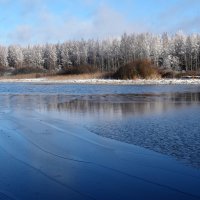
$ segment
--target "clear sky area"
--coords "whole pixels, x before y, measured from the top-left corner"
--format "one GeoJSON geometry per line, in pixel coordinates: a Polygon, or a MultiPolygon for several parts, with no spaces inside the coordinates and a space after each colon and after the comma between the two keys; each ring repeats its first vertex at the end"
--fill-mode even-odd
{"type": "Polygon", "coordinates": [[[94,38],[100,39],[110,37],[117,37],[125,32],[129,33],[133,32],[137,33],[146,32],[150,32],[159,34],[163,32],[174,33],[180,30],[186,33],[195,33],[200,31],[200,0],[0,0],[0,43],[3,44],[26,44],[52,42],[62,42],[69,39],[94,38]]]}

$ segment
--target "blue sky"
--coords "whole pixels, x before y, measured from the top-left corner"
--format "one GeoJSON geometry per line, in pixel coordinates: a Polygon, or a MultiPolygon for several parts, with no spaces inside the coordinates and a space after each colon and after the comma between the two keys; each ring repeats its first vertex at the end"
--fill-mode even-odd
{"type": "Polygon", "coordinates": [[[98,38],[117,37],[125,32],[148,32],[158,33],[167,32],[172,33],[181,30],[187,33],[193,33],[200,32],[200,0],[0,0],[0,44],[9,44],[13,43],[26,44],[52,42],[60,42],[71,39],[92,38],[98,38]]]}

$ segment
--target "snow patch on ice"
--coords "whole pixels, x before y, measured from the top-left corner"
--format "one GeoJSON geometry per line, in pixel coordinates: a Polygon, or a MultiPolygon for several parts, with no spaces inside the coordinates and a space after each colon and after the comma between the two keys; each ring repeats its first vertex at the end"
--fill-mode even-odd
{"type": "Polygon", "coordinates": [[[72,84],[98,84],[117,85],[170,85],[187,84],[191,84],[195,85],[200,84],[200,79],[153,79],[147,80],[143,79],[131,80],[123,80],[103,79],[75,79],[57,80],[49,78],[35,78],[33,79],[0,79],[0,82],[3,83],[11,83],[15,82],[24,83],[53,83],[72,84]]]}

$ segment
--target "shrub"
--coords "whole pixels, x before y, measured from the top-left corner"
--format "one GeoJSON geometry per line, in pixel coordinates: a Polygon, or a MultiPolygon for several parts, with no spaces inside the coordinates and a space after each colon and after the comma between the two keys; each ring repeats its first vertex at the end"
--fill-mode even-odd
{"type": "Polygon", "coordinates": [[[38,73],[45,73],[46,71],[44,69],[31,67],[23,67],[21,68],[16,69],[13,71],[13,75],[21,74],[25,74],[38,73]]]}
{"type": "Polygon", "coordinates": [[[182,73],[182,76],[200,76],[200,72],[198,71],[189,71],[182,73]]]}
{"type": "Polygon", "coordinates": [[[141,78],[146,79],[151,78],[155,78],[160,76],[156,67],[155,68],[149,60],[138,60],[133,62],[132,62],[125,65],[119,68],[114,75],[114,78],[121,79],[130,79],[141,78]]]}
{"type": "Polygon", "coordinates": [[[89,65],[83,65],[79,66],[75,66],[69,67],[65,69],[64,69],[59,73],[63,75],[64,74],[76,75],[81,74],[90,74],[95,73],[97,72],[97,68],[93,66],[89,65]]]}
{"type": "Polygon", "coordinates": [[[170,69],[166,69],[168,70],[160,70],[160,73],[162,78],[166,78],[170,79],[171,78],[175,78],[177,76],[178,72],[176,72],[170,69]]]}
{"type": "Polygon", "coordinates": [[[180,71],[167,70],[164,70],[160,71],[161,76],[163,77],[161,78],[181,78],[185,77],[189,76],[187,77],[192,77],[199,76],[200,74],[200,72],[196,71],[189,71],[185,72],[185,71],[180,72],[180,71]]]}
{"type": "Polygon", "coordinates": [[[0,67],[0,76],[3,76],[6,70],[4,69],[6,68],[0,67]]]}

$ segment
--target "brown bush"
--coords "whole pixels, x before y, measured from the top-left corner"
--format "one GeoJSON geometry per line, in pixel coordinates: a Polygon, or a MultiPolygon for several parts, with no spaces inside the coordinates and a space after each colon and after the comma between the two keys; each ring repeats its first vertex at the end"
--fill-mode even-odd
{"type": "Polygon", "coordinates": [[[156,67],[155,68],[149,60],[138,60],[133,62],[132,62],[125,65],[119,68],[115,74],[114,73],[114,78],[121,79],[130,79],[141,78],[146,79],[151,78],[155,78],[160,76],[156,67]]]}

